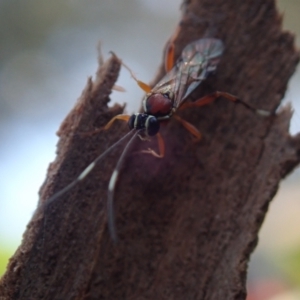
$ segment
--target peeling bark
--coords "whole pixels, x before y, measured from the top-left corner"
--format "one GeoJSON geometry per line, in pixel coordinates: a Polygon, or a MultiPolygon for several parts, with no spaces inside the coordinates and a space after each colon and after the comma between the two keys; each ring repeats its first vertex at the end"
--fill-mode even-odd
{"type": "MultiPolygon", "coordinates": [[[[220,99],[213,104],[199,109],[186,110],[181,115],[201,131],[203,138],[200,143],[193,143],[189,134],[174,119],[161,131],[166,143],[166,157],[160,160],[149,155],[143,155],[138,152],[156,144],[137,140],[125,163],[115,196],[117,227],[120,241],[116,246],[109,238],[105,206],[108,182],[122,147],[110,154],[89,178],[43,211],[37,211],[27,228],[22,243],[10,261],[7,271],[0,282],[0,298],[9,299],[218,299],[246,299],[245,283],[248,259],[257,242],[258,231],[266,214],[269,203],[277,191],[280,180],[293,170],[300,160],[300,135],[291,137],[288,132],[291,109],[286,107],[273,116],[266,118],[255,114],[243,106],[220,99]]],[[[191,0],[185,2],[176,40],[176,52],[178,56],[186,44],[203,36],[211,36],[223,39],[226,49],[216,75],[209,78],[192,96],[193,100],[216,90],[229,92],[258,108],[274,111],[279,105],[299,58],[299,53],[294,49],[294,36],[281,30],[281,18],[277,11],[273,0],[226,0],[191,0]]],[[[83,94],[60,128],[56,160],[50,165],[47,178],[40,192],[41,204],[68,184],[96,157],[128,131],[124,124],[114,124],[110,130],[91,135],[84,133],[100,128],[108,122],[112,116],[123,111],[121,106],[107,107],[110,92],[118,76],[120,65],[118,58],[113,56],[99,70],[95,81],[89,79],[83,94]]],[[[154,83],[164,74],[162,67],[154,83]]]]}

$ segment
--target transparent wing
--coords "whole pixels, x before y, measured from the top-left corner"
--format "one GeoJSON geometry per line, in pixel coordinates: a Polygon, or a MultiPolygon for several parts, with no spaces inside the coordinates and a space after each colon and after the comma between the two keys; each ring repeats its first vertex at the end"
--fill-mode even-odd
{"type": "Polygon", "coordinates": [[[215,71],[224,49],[222,41],[218,39],[210,38],[203,38],[188,44],[183,50],[181,56],[177,61],[174,66],[152,90],[153,93],[161,93],[172,92],[174,96],[173,108],[178,108],[183,101],[188,97],[195,88],[199,86],[202,81],[205,80],[210,73],[215,71]]]}

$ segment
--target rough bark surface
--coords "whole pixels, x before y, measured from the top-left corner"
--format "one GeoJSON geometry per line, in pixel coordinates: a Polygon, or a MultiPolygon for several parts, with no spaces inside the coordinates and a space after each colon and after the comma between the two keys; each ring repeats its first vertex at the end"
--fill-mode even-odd
{"type": "MultiPolygon", "coordinates": [[[[200,143],[193,143],[189,134],[173,119],[161,131],[166,143],[166,156],[162,160],[138,152],[156,143],[136,141],[125,163],[115,196],[119,242],[116,246],[109,237],[105,207],[108,182],[122,147],[108,155],[90,177],[43,211],[37,211],[24,234],[23,242],[11,260],[0,286],[0,298],[7,299],[236,299],[246,299],[245,283],[248,259],[257,242],[257,234],[268,208],[269,203],[277,191],[280,180],[299,163],[300,149],[300,135],[291,137],[288,132],[291,111],[288,106],[271,117],[261,117],[243,106],[220,99],[213,104],[202,108],[183,111],[181,115],[201,131],[203,138],[200,143]]],[[[183,13],[176,41],[177,56],[186,44],[203,36],[220,37],[227,47],[216,75],[211,77],[192,95],[194,99],[216,90],[224,91],[237,95],[246,102],[256,107],[274,111],[279,105],[299,58],[292,35],[281,30],[281,21],[273,0],[189,0],[182,7],[183,13]]],[[[110,91],[118,76],[120,61],[112,56],[99,70],[95,81],[89,80],[82,96],[61,126],[56,160],[50,165],[47,178],[40,192],[41,203],[68,184],[98,155],[128,131],[125,124],[115,123],[110,130],[91,135],[83,134],[101,127],[114,115],[123,111],[121,106],[107,108],[110,91]]],[[[163,75],[163,67],[156,78],[163,75]]]]}

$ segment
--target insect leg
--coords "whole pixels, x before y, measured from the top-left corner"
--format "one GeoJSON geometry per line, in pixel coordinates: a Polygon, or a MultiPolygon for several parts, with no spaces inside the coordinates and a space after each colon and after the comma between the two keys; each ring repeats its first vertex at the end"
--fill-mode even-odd
{"type": "Polygon", "coordinates": [[[118,178],[122,164],[127,153],[130,148],[131,144],[133,143],[134,139],[142,130],[137,130],[139,131],[132,130],[131,132],[135,131],[134,135],[131,138],[128,142],[123,151],[111,176],[109,183],[108,190],[108,200],[107,204],[108,222],[108,226],[109,230],[112,240],[116,243],[118,240],[116,232],[115,219],[113,204],[113,200],[114,196],[115,188],[118,178]]]}
{"type": "Polygon", "coordinates": [[[223,92],[218,92],[218,91],[211,94],[205,96],[193,102],[185,102],[181,105],[179,109],[184,109],[194,107],[198,107],[207,105],[213,102],[218,98],[221,96],[222,96],[229,100],[233,102],[235,102],[239,99],[238,98],[230,94],[223,92]]]}
{"type": "Polygon", "coordinates": [[[173,68],[174,64],[175,49],[175,45],[174,44],[171,40],[166,50],[165,59],[165,68],[166,72],[168,72],[173,68]]]}
{"type": "Polygon", "coordinates": [[[98,134],[100,132],[104,130],[108,130],[114,122],[114,121],[118,119],[121,120],[128,122],[128,121],[130,117],[129,115],[121,114],[114,117],[103,127],[96,129],[92,131],[82,132],[84,133],[79,133],[80,135],[87,136],[98,134]]]}
{"type": "Polygon", "coordinates": [[[186,102],[181,105],[179,109],[184,109],[192,107],[197,107],[204,106],[213,102],[219,97],[223,97],[232,102],[239,103],[240,103],[249,109],[263,116],[270,116],[271,112],[265,110],[259,109],[257,109],[253,107],[249,104],[245,102],[233,95],[225,92],[223,92],[217,91],[213,93],[205,96],[199,99],[194,102],[186,102]]]}
{"type": "Polygon", "coordinates": [[[121,115],[117,115],[114,117],[104,126],[104,130],[105,130],[109,129],[114,122],[114,121],[118,119],[118,120],[122,120],[128,122],[128,121],[130,117],[130,115],[120,114],[121,115]]]}
{"type": "Polygon", "coordinates": [[[150,148],[147,149],[149,150],[143,150],[140,152],[150,154],[154,156],[155,157],[159,158],[163,158],[165,153],[165,148],[164,141],[161,134],[159,133],[156,134],[158,142],[159,153],[150,148]]]}
{"type": "Polygon", "coordinates": [[[173,68],[175,61],[175,44],[174,42],[178,35],[180,29],[179,25],[176,30],[174,35],[172,36],[166,49],[165,56],[165,68],[166,72],[168,72],[173,68]]]}
{"type": "Polygon", "coordinates": [[[178,116],[179,115],[174,114],[173,117],[183,125],[195,138],[195,140],[196,142],[200,140],[201,140],[202,135],[201,134],[195,126],[178,116]]]}
{"type": "Polygon", "coordinates": [[[123,62],[122,63],[123,67],[125,67],[129,72],[132,77],[137,83],[142,90],[147,93],[150,93],[152,89],[149,85],[137,79],[132,70],[123,62]]]}

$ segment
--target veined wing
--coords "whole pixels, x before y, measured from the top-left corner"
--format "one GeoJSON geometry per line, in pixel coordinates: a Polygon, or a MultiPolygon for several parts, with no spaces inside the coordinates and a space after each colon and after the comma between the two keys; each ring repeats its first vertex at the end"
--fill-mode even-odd
{"type": "Polygon", "coordinates": [[[203,38],[188,44],[183,50],[181,56],[177,61],[171,71],[167,73],[159,83],[152,90],[153,93],[165,93],[170,92],[173,97],[173,107],[178,108],[186,99],[196,87],[198,87],[203,80],[205,80],[210,73],[215,71],[224,49],[222,41],[218,39],[210,38],[203,38]]]}

